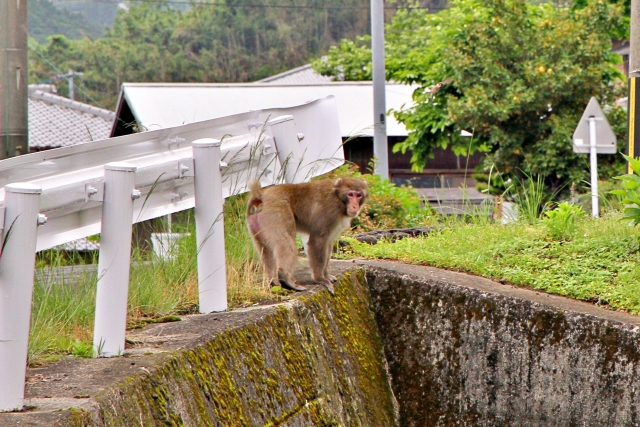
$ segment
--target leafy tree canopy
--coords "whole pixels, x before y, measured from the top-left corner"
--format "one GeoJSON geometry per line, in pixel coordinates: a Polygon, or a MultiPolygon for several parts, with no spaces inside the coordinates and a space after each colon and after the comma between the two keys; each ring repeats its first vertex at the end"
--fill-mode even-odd
{"type": "Polygon", "coordinates": [[[181,11],[171,7],[166,1],[133,3],[128,11],[120,10],[112,28],[99,40],[71,40],[61,36],[50,37],[46,45],[30,44],[30,82],[39,82],[68,69],[84,73],[82,86],[92,98],[84,100],[113,109],[122,82],[232,82],[253,81],[304,64],[309,57],[319,55],[343,37],[352,37],[367,31],[368,21],[368,0],[309,0],[302,10],[291,0],[262,0],[255,2],[228,0],[220,3],[194,3],[190,9],[181,11]]]}
{"type": "MultiPolygon", "coordinates": [[[[458,155],[477,150],[487,151],[486,167],[519,177],[523,170],[528,174],[543,176],[550,187],[555,188],[570,182],[581,183],[588,175],[587,158],[572,152],[571,138],[580,117],[590,98],[594,96],[604,105],[612,105],[623,89],[622,75],[615,66],[621,58],[611,52],[611,35],[624,33],[623,6],[595,0],[578,8],[557,8],[547,4],[532,5],[522,0],[453,0],[451,8],[436,14],[415,10],[398,13],[386,29],[387,78],[418,85],[413,95],[414,105],[392,113],[409,129],[409,137],[394,148],[403,152],[411,149],[414,168],[420,171],[436,147],[451,147],[458,155]],[[460,137],[461,130],[473,132],[473,138],[460,137]]],[[[371,79],[369,37],[358,37],[354,41],[344,40],[331,51],[326,59],[314,61],[313,66],[323,74],[346,80],[371,79]]],[[[620,150],[624,145],[624,113],[618,108],[611,108],[608,116],[619,135],[620,150]]],[[[601,176],[620,172],[607,166],[619,163],[618,156],[601,156],[601,176]]]]}

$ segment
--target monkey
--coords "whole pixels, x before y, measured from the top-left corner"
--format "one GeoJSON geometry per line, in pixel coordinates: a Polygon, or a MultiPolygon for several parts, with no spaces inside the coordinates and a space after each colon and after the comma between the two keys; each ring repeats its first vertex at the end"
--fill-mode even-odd
{"type": "Polygon", "coordinates": [[[332,245],[341,233],[350,227],[351,220],[359,214],[368,195],[366,182],[359,179],[347,178],[321,180],[298,184],[282,184],[262,189],[258,180],[254,180],[249,183],[249,196],[247,204],[246,224],[256,249],[261,258],[266,277],[274,284],[280,283],[283,287],[297,291],[305,291],[305,287],[295,282],[292,277],[297,261],[296,233],[308,234],[307,254],[314,281],[325,286],[332,295],[337,278],[328,274],[328,265],[332,250],[332,245]]]}

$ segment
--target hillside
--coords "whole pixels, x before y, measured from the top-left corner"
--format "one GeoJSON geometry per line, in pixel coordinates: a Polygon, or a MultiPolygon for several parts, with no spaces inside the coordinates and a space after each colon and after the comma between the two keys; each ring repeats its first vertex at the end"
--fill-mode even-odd
{"type": "Polygon", "coordinates": [[[101,37],[104,31],[104,26],[91,23],[81,14],[70,12],[67,10],[56,7],[53,3],[48,0],[29,0],[28,11],[28,16],[29,36],[41,43],[47,43],[47,37],[56,34],[61,34],[72,40],[80,39],[85,37],[96,38],[101,37]]]}

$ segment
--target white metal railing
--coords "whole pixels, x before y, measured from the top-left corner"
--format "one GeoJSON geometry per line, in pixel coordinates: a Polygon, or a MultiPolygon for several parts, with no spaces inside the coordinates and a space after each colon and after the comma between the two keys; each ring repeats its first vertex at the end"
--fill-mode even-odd
{"type": "Polygon", "coordinates": [[[94,335],[94,351],[97,356],[109,357],[122,354],[124,349],[132,224],[138,222],[195,207],[200,313],[227,310],[226,279],[222,206],[223,198],[246,191],[247,179],[257,177],[264,186],[282,182],[301,182],[333,169],[344,162],[336,105],[332,96],[290,108],[261,110],[165,129],[152,131],[47,151],[0,161],[0,226],[2,233],[0,260],[0,411],[19,409],[23,404],[35,252],[97,233],[101,233],[94,335]]]}

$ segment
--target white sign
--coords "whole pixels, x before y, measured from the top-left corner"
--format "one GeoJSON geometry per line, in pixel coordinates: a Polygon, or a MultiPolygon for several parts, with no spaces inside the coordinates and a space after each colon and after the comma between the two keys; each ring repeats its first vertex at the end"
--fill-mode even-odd
{"type": "Polygon", "coordinates": [[[579,122],[573,135],[573,151],[577,153],[590,154],[590,141],[589,118],[595,118],[596,124],[596,143],[595,145],[597,154],[617,154],[616,136],[607,120],[605,115],[596,99],[592,96],[579,122]]]}

